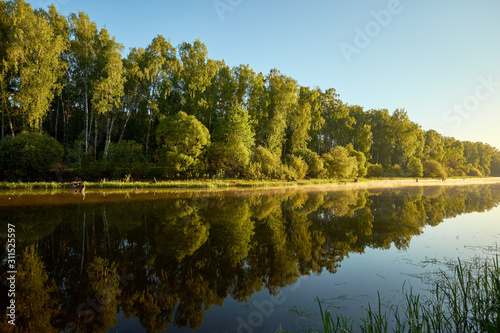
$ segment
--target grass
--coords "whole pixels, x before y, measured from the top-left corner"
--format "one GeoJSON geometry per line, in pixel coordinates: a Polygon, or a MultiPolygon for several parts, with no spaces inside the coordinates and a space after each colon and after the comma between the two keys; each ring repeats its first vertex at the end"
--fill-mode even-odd
{"type": "Polygon", "coordinates": [[[432,297],[428,298],[413,293],[412,289],[404,291],[404,302],[399,306],[391,306],[385,311],[381,304],[380,294],[378,296],[378,306],[374,309],[369,305],[360,321],[356,322],[351,318],[347,318],[336,313],[332,314],[328,308],[323,310],[321,302],[317,297],[319,305],[324,333],[337,332],[433,332],[500,332],[500,276],[498,256],[493,260],[480,265],[464,264],[459,260],[451,276],[442,271],[440,273],[440,278],[433,284],[432,297]]]}
{"type": "MultiPolygon", "coordinates": [[[[302,180],[290,182],[281,180],[257,181],[247,180],[191,180],[169,181],[163,181],[156,183],[145,181],[134,182],[132,181],[114,181],[92,182],[85,182],[86,188],[206,188],[229,187],[278,187],[285,186],[308,185],[333,183],[344,182],[354,182],[352,180],[311,179],[313,180],[302,180]]],[[[71,187],[72,182],[0,182],[0,189],[65,189],[71,187]]]]}

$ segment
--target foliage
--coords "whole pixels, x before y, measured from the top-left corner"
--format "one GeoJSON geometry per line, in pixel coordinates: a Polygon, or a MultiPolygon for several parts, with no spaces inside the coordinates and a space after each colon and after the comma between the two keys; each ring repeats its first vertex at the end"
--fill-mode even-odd
{"type": "MultiPolygon", "coordinates": [[[[330,178],[345,179],[356,177],[358,176],[358,168],[359,164],[357,158],[351,155],[349,148],[344,147],[340,146],[337,146],[331,149],[330,153],[321,155],[325,163],[325,167],[330,178]]],[[[365,156],[361,152],[361,154],[357,156],[361,159],[365,156]]]]}
{"type": "Polygon", "coordinates": [[[35,133],[22,133],[13,137],[9,136],[0,141],[0,173],[2,173],[4,179],[13,180],[27,180],[31,181],[44,179],[45,172],[61,161],[64,153],[62,145],[53,138],[47,135],[43,135],[35,133]]]}
{"type": "Polygon", "coordinates": [[[125,140],[118,144],[111,143],[109,149],[108,156],[108,160],[112,170],[112,177],[115,179],[124,177],[126,175],[130,175],[134,178],[139,178],[144,176],[144,168],[145,158],[142,147],[139,143],[131,140],[125,140]]]}
{"type": "Polygon", "coordinates": [[[160,122],[156,131],[156,137],[158,145],[160,148],[161,159],[166,165],[169,170],[174,173],[184,172],[199,162],[198,158],[210,142],[210,135],[206,127],[193,116],[180,111],[178,114],[165,118],[160,122]]]}
{"type": "Polygon", "coordinates": [[[469,176],[476,177],[482,177],[483,175],[483,174],[479,169],[475,167],[471,167],[468,173],[469,176]]]}
{"type": "Polygon", "coordinates": [[[422,177],[423,175],[423,166],[421,160],[416,157],[412,157],[409,162],[408,165],[408,170],[410,173],[412,177],[422,177]]]}
{"type": "Polygon", "coordinates": [[[313,178],[320,178],[324,177],[325,173],[324,163],[320,156],[319,156],[314,152],[306,148],[295,151],[294,155],[302,158],[306,162],[308,167],[306,175],[313,178]]]}
{"type": "Polygon", "coordinates": [[[370,177],[382,177],[384,174],[384,169],[381,164],[373,164],[369,163],[367,167],[367,176],[370,177]]]}
{"type": "Polygon", "coordinates": [[[307,174],[308,166],[307,164],[302,157],[296,156],[290,156],[289,165],[289,166],[295,173],[295,178],[299,179],[303,179],[306,175],[307,174]]]}
{"type": "Polygon", "coordinates": [[[282,165],[280,159],[273,153],[267,149],[260,146],[255,148],[252,159],[253,167],[252,173],[254,178],[259,179],[282,178],[281,176],[282,165]]]}
{"type": "Polygon", "coordinates": [[[425,177],[439,178],[443,178],[447,177],[447,174],[442,165],[438,161],[432,160],[427,160],[423,162],[423,173],[425,177]]]}

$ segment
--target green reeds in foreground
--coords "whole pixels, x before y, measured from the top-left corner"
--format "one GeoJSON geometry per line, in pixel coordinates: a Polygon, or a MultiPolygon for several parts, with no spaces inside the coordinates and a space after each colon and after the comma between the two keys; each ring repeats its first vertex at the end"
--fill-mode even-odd
{"type": "Polygon", "coordinates": [[[486,261],[478,267],[472,264],[465,264],[459,261],[451,275],[441,271],[440,278],[433,283],[432,297],[425,299],[419,295],[415,295],[411,289],[404,292],[404,300],[401,305],[382,310],[380,295],[378,295],[378,306],[375,310],[369,305],[363,318],[357,323],[336,313],[332,315],[328,309],[323,310],[320,300],[318,299],[324,332],[389,332],[420,332],[500,332],[500,274],[498,256],[490,262],[486,261]]]}

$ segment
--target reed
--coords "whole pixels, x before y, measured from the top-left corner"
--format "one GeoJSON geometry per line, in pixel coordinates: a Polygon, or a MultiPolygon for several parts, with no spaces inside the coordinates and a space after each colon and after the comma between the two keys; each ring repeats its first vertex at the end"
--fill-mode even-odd
{"type": "Polygon", "coordinates": [[[440,271],[439,278],[433,283],[432,296],[425,299],[419,295],[414,293],[412,288],[406,291],[403,285],[404,301],[398,306],[389,306],[384,310],[381,304],[379,293],[378,296],[378,306],[373,310],[370,304],[358,322],[354,323],[350,318],[348,320],[340,314],[330,312],[329,307],[324,310],[319,299],[318,300],[324,332],[388,332],[390,328],[392,332],[485,332],[489,333],[500,332],[500,273],[498,256],[493,259],[479,264],[458,262],[454,268],[452,274],[440,271]]]}

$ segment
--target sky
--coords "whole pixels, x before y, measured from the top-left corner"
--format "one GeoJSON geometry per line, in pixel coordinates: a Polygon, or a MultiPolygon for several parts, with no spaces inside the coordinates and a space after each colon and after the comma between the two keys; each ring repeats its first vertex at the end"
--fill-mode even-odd
{"type": "Polygon", "coordinates": [[[206,45],[210,59],[224,60],[229,67],[247,63],[256,72],[268,73],[273,67],[295,79],[302,86],[318,87],[322,89],[335,88],[342,101],[351,105],[361,105],[367,110],[404,108],[412,121],[417,122],[425,130],[434,129],[444,135],[464,140],[485,142],[500,149],[500,19],[500,0],[461,1],[453,0],[314,0],[310,1],[284,0],[144,0],[140,1],[120,0],[34,0],[29,2],[33,8],[45,8],[52,2],[63,15],[84,11],[100,28],[105,27],[116,40],[125,46],[124,57],[130,48],[147,47],[155,36],[161,34],[175,46],[198,39],[206,45]]]}

